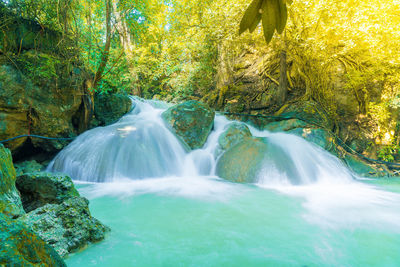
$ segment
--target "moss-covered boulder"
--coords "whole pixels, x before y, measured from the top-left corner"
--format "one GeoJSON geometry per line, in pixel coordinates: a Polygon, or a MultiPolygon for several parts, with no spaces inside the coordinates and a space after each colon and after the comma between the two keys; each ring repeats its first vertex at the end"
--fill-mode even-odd
{"type": "Polygon", "coordinates": [[[246,183],[254,183],[264,181],[264,179],[276,179],[275,175],[283,176],[278,179],[284,179],[293,184],[297,184],[301,183],[299,174],[294,163],[288,154],[279,146],[269,141],[268,138],[245,137],[247,138],[228,149],[220,158],[217,163],[216,172],[219,177],[235,182],[246,183]]]}
{"type": "Polygon", "coordinates": [[[194,100],[192,100],[171,107],[162,113],[162,116],[171,130],[186,144],[192,149],[197,149],[202,147],[205,143],[209,134],[213,127],[215,112],[205,104],[194,100]]]}
{"type": "Polygon", "coordinates": [[[44,169],[44,166],[36,161],[37,160],[27,160],[29,161],[24,161],[13,164],[16,171],[16,175],[19,176],[25,173],[38,172],[44,169]]]}
{"type": "Polygon", "coordinates": [[[235,182],[251,183],[256,182],[260,171],[262,170],[263,161],[268,150],[268,145],[266,139],[262,138],[246,138],[246,139],[232,147],[221,156],[217,163],[216,172],[219,177],[235,182]]]}
{"type": "Polygon", "coordinates": [[[0,213],[3,213],[11,217],[17,217],[25,213],[24,212],[19,194],[15,186],[16,174],[12,161],[11,152],[1,144],[0,145],[0,213]]]}
{"type": "Polygon", "coordinates": [[[124,115],[130,111],[132,107],[132,102],[129,96],[121,94],[99,94],[95,96],[94,114],[97,121],[97,125],[102,126],[108,125],[113,123],[117,121],[124,115]]]}
{"type": "Polygon", "coordinates": [[[79,196],[78,190],[76,190],[70,177],[62,174],[56,174],[44,172],[36,172],[32,173],[26,173],[17,177],[16,186],[21,193],[22,203],[26,212],[29,212],[47,204],[59,204],[69,198],[79,196]]]}
{"type": "Polygon", "coordinates": [[[47,204],[17,219],[29,227],[41,237],[45,241],[49,244],[63,257],[70,253],[77,251],[86,247],[89,243],[101,241],[105,237],[105,233],[110,230],[98,220],[91,216],[88,206],[89,202],[86,198],[80,197],[72,197],[59,204],[47,204]]]}
{"type": "Polygon", "coordinates": [[[39,237],[20,222],[11,219],[0,213],[0,266],[20,266],[55,267],[63,267],[67,265],[64,262],[54,249],[47,244],[39,237]]]}
{"type": "Polygon", "coordinates": [[[249,129],[244,123],[234,122],[229,124],[225,127],[225,128],[224,132],[219,136],[218,141],[219,146],[222,151],[225,151],[236,144],[244,140],[245,137],[251,137],[252,135],[249,129]]]}

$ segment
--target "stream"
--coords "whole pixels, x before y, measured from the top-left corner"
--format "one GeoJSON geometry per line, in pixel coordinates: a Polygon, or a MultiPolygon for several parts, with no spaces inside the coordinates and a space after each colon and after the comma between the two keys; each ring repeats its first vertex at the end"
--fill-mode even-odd
{"type": "Polygon", "coordinates": [[[222,115],[216,115],[213,130],[203,148],[188,153],[178,139],[166,127],[160,115],[168,107],[166,103],[133,98],[134,109],[113,125],[93,129],[84,133],[58,154],[49,166],[50,171],[66,173],[72,177],[81,195],[89,199],[92,215],[111,228],[105,240],[67,258],[67,266],[262,266],[400,266],[400,181],[392,179],[366,179],[353,174],[341,161],[327,152],[297,136],[258,130],[249,126],[253,136],[266,137],[289,157],[265,162],[255,184],[242,184],[230,182],[215,176],[216,163],[219,155],[218,138],[230,121],[222,115]],[[279,164],[295,167],[296,177],[292,177],[289,172],[280,172],[279,164]]]}

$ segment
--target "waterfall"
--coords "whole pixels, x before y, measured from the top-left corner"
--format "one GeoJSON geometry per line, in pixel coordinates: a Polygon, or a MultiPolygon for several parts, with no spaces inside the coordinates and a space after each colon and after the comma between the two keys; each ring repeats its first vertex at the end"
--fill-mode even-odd
{"type": "MultiPolygon", "coordinates": [[[[148,101],[137,98],[132,98],[133,108],[131,112],[112,125],[96,128],[83,133],[57,155],[48,167],[49,171],[66,173],[76,180],[92,182],[111,182],[121,180],[136,180],[150,178],[193,176],[215,176],[215,168],[218,157],[218,138],[225,128],[231,121],[220,115],[215,116],[214,128],[203,148],[188,152],[176,137],[167,128],[160,114],[168,107],[161,101],[148,101]]],[[[266,137],[269,141],[270,155],[266,156],[257,178],[259,185],[310,184],[318,182],[352,182],[352,174],[338,159],[322,149],[296,136],[283,133],[271,133],[267,131],[261,131],[249,126],[254,137],[266,137]]]]}

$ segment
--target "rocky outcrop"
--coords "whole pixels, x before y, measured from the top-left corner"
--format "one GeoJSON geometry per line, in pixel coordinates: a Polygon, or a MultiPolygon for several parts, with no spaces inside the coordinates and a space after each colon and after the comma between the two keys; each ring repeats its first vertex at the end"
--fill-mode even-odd
{"type": "Polygon", "coordinates": [[[35,233],[28,229],[21,223],[11,219],[0,213],[0,266],[32,266],[59,267],[63,267],[67,265],[64,262],[54,249],[47,244],[39,237],[35,233]]]}
{"type": "Polygon", "coordinates": [[[17,188],[21,193],[22,203],[24,208],[27,213],[18,219],[39,235],[42,239],[55,248],[55,249],[61,256],[65,256],[69,253],[76,251],[85,247],[91,242],[96,242],[104,239],[106,233],[109,229],[91,215],[88,207],[89,201],[79,195],[72,182],[71,178],[65,175],[42,172],[26,173],[17,177],[17,188]]]}
{"type": "Polygon", "coordinates": [[[205,143],[209,134],[212,129],[214,120],[215,112],[206,105],[200,102],[192,100],[171,107],[161,114],[162,116],[171,130],[191,149],[197,149],[202,147],[205,143]]]}
{"type": "Polygon", "coordinates": [[[10,151],[0,144],[0,213],[3,213],[13,218],[24,214],[20,197],[19,193],[15,187],[16,173],[13,165],[10,151]]]}
{"type": "MultiPolygon", "coordinates": [[[[7,139],[18,135],[31,134],[53,137],[70,137],[75,136],[77,132],[73,124],[73,118],[82,104],[82,98],[83,92],[77,84],[83,83],[78,76],[67,70],[65,64],[58,59],[45,54],[36,54],[32,52],[27,52],[21,57],[27,72],[31,73],[30,77],[14,67],[9,65],[4,65],[0,66],[0,139],[7,139]],[[62,78],[55,73],[65,73],[62,78]],[[47,68],[55,72],[46,73],[47,68]]],[[[32,138],[31,140],[34,147],[39,147],[46,151],[55,151],[62,148],[69,142],[58,140],[47,140],[32,138]]],[[[23,145],[28,138],[24,137],[7,143],[7,146],[14,151],[23,145]]]]}
{"type": "Polygon", "coordinates": [[[76,190],[70,177],[60,174],[55,174],[43,172],[37,172],[33,173],[26,173],[17,177],[16,184],[17,188],[21,194],[22,203],[25,211],[29,212],[50,203],[51,204],[60,204],[69,198],[79,196],[78,190],[76,190]]]}
{"type": "Polygon", "coordinates": [[[109,229],[91,215],[88,207],[89,201],[82,197],[71,197],[60,204],[47,204],[39,208],[32,211],[18,219],[33,230],[45,241],[49,244],[63,257],[70,253],[77,251],[84,248],[90,243],[100,241],[105,238],[105,234],[109,229]]]}
{"type": "Polygon", "coordinates": [[[129,96],[120,94],[97,94],[94,99],[94,110],[95,120],[94,124],[97,126],[104,126],[109,125],[117,121],[124,115],[129,112],[132,108],[132,102],[129,96]]]}

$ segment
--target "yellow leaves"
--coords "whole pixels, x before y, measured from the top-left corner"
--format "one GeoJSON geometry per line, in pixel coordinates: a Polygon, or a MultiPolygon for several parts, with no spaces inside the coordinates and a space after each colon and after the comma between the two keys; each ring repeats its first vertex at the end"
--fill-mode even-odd
{"type": "Polygon", "coordinates": [[[275,31],[275,30],[280,34],[282,33],[285,27],[287,20],[287,10],[286,3],[290,4],[293,1],[283,0],[253,0],[249,6],[246,10],[241,21],[239,28],[239,34],[241,34],[247,30],[248,28],[251,33],[255,30],[261,19],[262,22],[264,37],[268,44],[271,40],[275,31]]]}

